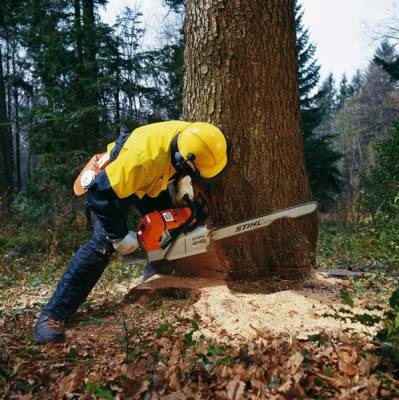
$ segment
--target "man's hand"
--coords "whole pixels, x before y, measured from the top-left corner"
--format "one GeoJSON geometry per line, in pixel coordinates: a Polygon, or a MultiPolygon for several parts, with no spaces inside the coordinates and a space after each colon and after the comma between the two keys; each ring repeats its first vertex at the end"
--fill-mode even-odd
{"type": "Polygon", "coordinates": [[[117,253],[121,255],[125,255],[129,254],[133,252],[139,248],[139,244],[138,242],[136,233],[132,231],[129,231],[127,235],[122,239],[112,240],[112,243],[114,248],[117,252],[117,253]]]}
{"type": "Polygon", "coordinates": [[[191,201],[194,199],[194,192],[192,184],[192,181],[190,176],[185,176],[180,179],[177,184],[176,195],[176,203],[179,204],[183,203],[183,199],[185,195],[188,195],[191,201]]]}

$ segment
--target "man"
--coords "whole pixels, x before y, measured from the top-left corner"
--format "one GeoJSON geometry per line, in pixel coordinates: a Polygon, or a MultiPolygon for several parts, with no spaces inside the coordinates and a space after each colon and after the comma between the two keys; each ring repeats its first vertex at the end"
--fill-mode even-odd
{"type": "Polygon", "coordinates": [[[129,232],[127,225],[127,217],[130,206],[134,204],[142,215],[152,211],[171,208],[171,199],[167,191],[168,185],[175,183],[176,201],[180,203],[185,195],[193,198],[191,176],[210,181],[219,176],[225,170],[227,163],[227,144],[224,136],[218,128],[208,123],[193,123],[181,121],[169,121],[143,126],[134,130],[131,134],[121,134],[110,152],[110,164],[102,171],[96,175],[87,192],[87,203],[96,217],[92,238],[77,251],[60,280],[52,297],[42,311],[33,331],[33,340],[37,343],[57,342],[64,339],[64,322],[69,320],[86,298],[102,274],[113,252],[125,255],[134,252],[139,246],[135,232],[129,232]]]}

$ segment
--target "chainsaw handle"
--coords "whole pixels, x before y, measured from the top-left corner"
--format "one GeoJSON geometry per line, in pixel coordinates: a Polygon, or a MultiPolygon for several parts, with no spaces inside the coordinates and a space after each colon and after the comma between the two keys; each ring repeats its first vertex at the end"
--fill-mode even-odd
{"type": "Polygon", "coordinates": [[[171,236],[160,248],[165,249],[173,240],[187,229],[195,219],[196,217],[196,211],[195,202],[192,201],[187,194],[183,196],[183,200],[187,203],[188,208],[190,209],[191,213],[190,217],[178,228],[174,230],[171,234],[171,236]]]}
{"type": "Polygon", "coordinates": [[[192,212],[195,210],[195,202],[191,200],[188,194],[185,194],[183,197],[183,199],[186,203],[192,212]]]}

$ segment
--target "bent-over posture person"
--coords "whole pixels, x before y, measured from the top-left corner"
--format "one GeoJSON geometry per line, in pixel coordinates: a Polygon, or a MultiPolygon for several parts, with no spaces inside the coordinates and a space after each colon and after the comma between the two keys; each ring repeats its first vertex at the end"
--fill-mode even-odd
{"type": "Polygon", "coordinates": [[[64,340],[64,322],[68,321],[85,300],[105,269],[114,250],[123,256],[133,252],[139,248],[136,232],[129,232],[127,225],[127,217],[130,206],[134,204],[142,215],[152,211],[171,208],[171,200],[167,186],[175,183],[176,200],[181,201],[186,194],[193,200],[192,175],[207,180],[220,176],[227,164],[227,146],[225,138],[221,131],[212,124],[199,122],[167,121],[139,127],[130,134],[121,134],[110,152],[110,164],[95,177],[94,181],[87,191],[87,203],[95,217],[94,230],[91,239],[81,246],[72,259],[58,284],[54,293],[42,311],[33,331],[33,338],[36,343],[46,343],[64,340]]]}

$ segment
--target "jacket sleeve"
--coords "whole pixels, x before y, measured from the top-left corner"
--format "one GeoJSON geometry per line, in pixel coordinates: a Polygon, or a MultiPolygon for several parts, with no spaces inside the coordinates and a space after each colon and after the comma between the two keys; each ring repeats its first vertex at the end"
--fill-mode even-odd
{"type": "Polygon", "coordinates": [[[104,169],[110,186],[118,198],[123,199],[135,194],[139,197],[143,197],[148,186],[152,179],[147,171],[154,169],[151,166],[151,160],[146,160],[144,154],[136,153],[122,147],[117,158],[104,169]]]}
{"type": "Polygon", "coordinates": [[[108,149],[110,154],[110,160],[113,161],[117,158],[121,150],[125,143],[132,133],[125,131],[120,134],[116,141],[108,145],[108,149]]]}

